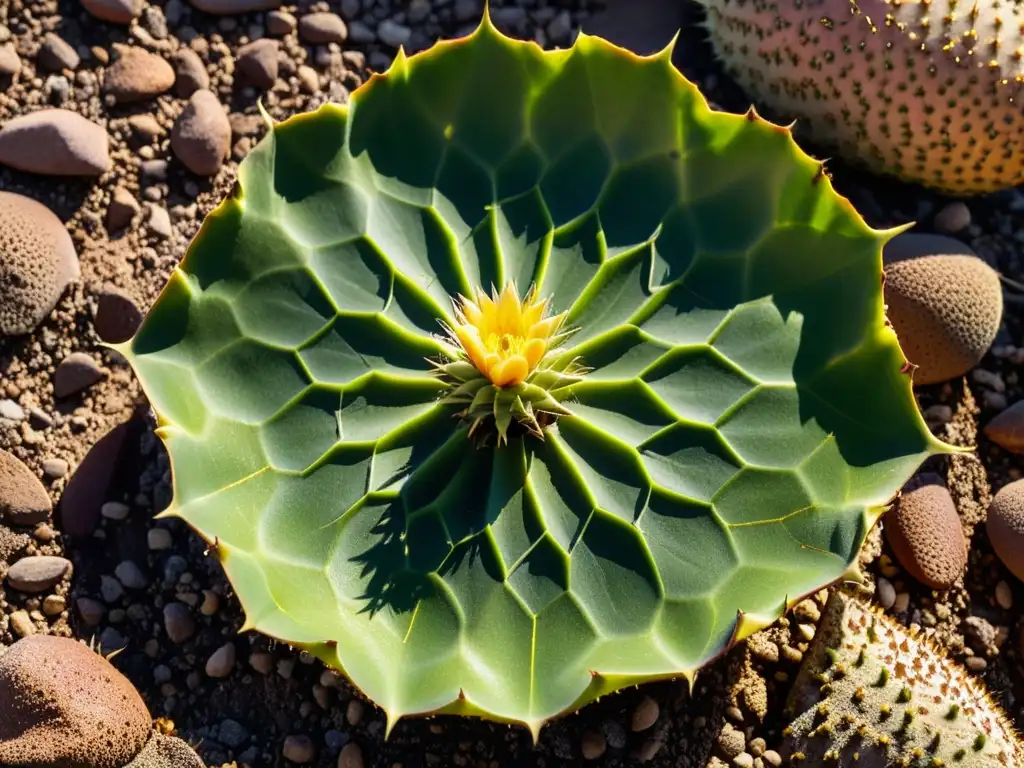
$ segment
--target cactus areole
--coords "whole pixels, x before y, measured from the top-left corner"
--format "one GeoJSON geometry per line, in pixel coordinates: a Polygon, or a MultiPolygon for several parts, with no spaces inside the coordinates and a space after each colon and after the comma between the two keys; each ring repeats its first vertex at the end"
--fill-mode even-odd
{"type": "Polygon", "coordinates": [[[133,365],[155,410],[172,465],[174,500],[165,514],[183,518],[214,546],[253,629],[303,648],[344,673],[395,722],[407,714],[458,713],[527,725],[535,735],[546,721],[614,690],[654,679],[687,677],[813,591],[854,572],[858,549],[877,516],[925,457],[953,449],[930,436],[914,404],[910,369],[883,314],[881,248],[894,233],[870,229],[786,130],[756,116],[719,113],[670,64],[671,50],[643,58],[584,34],[567,50],[550,51],[500,35],[486,17],[475,32],[395,63],[354,92],[347,106],[329,104],[274,125],[240,166],[236,191],[210,214],[134,338],[116,347],[133,365]]]}

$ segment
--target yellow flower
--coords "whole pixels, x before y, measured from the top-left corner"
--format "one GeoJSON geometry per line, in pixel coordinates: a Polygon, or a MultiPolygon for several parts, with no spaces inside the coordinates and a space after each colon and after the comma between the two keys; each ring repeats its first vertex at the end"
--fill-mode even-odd
{"type": "Polygon", "coordinates": [[[452,329],[455,338],[472,364],[497,387],[510,387],[520,384],[528,377],[545,355],[555,334],[565,319],[567,312],[547,318],[548,300],[538,301],[534,292],[530,291],[525,299],[521,301],[514,283],[509,282],[500,295],[487,296],[481,289],[476,290],[476,302],[460,295],[454,305],[457,322],[452,329]]]}

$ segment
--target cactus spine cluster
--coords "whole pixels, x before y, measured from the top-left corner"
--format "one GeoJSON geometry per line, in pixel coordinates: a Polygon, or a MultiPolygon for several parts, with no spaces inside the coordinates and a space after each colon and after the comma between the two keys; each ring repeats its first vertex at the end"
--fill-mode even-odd
{"type": "Polygon", "coordinates": [[[701,0],[707,9],[707,28],[718,57],[751,98],[779,113],[779,117],[798,120],[798,127],[824,147],[832,148],[851,163],[954,194],[974,194],[1014,186],[1024,181],[1024,3],[1012,0],[701,0]]]}
{"type": "Polygon", "coordinates": [[[836,766],[840,768],[937,768],[959,766],[966,768],[1008,768],[1022,765],[1024,750],[1010,723],[979,682],[918,631],[906,628],[846,593],[836,589],[826,606],[819,631],[789,697],[788,708],[796,716],[785,732],[791,764],[798,766],[836,766]]]}

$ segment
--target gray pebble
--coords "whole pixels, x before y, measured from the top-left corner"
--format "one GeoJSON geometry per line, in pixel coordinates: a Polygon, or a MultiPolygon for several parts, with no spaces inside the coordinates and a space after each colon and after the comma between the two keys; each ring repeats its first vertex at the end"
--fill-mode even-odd
{"type": "Polygon", "coordinates": [[[971,211],[963,201],[955,201],[945,206],[935,215],[934,224],[937,231],[946,234],[956,234],[968,228],[971,223],[971,211]]]}
{"type": "Polygon", "coordinates": [[[225,719],[220,724],[218,732],[218,740],[231,749],[237,749],[243,746],[249,739],[249,734],[243,726],[235,721],[230,719],[225,719]]]}
{"type": "Polygon", "coordinates": [[[164,627],[171,642],[178,644],[183,643],[192,637],[195,631],[195,622],[189,607],[180,602],[172,601],[165,606],[163,610],[164,627]]]}
{"type": "Polygon", "coordinates": [[[100,578],[100,591],[103,599],[109,606],[120,601],[124,594],[124,588],[120,581],[115,578],[108,575],[102,575],[100,578]]]}
{"type": "Polygon", "coordinates": [[[377,35],[383,43],[392,47],[397,48],[408,43],[411,33],[411,29],[390,19],[386,19],[378,25],[377,31],[377,35]]]}
{"type": "Polygon", "coordinates": [[[91,598],[87,597],[81,597],[76,600],[76,606],[81,617],[86,624],[91,627],[98,626],[102,620],[106,610],[102,603],[91,598]]]}
{"type": "Polygon", "coordinates": [[[36,594],[49,590],[61,581],[71,567],[71,563],[66,558],[51,556],[34,556],[20,558],[10,568],[7,575],[8,585],[12,588],[25,593],[36,594]]]}
{"type": "Polygon", "coordinates": [[[139,590],[143,589],[147,586],[148,582],[138,565],[132,561],[127,560],[118,564],[115,569],[115,576],[126,588],[131,589],[139,590]]]}
{"type": "Polygon", "coordinates": [[[54,33],[47,33],[37,56],[39,64],[48,71],[60,71],[64,69],[73,70],[77,68],[81,61],[80,57],[73,47],[54,33]]]}

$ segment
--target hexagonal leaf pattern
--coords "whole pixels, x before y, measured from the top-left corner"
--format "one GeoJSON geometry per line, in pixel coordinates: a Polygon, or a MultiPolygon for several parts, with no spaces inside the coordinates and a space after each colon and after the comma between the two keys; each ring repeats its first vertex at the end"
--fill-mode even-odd
{"type": "Polygon", "coordinates": [[[349,106],[328,105],[277,124],[241,165],[236,192],[211,214],[135,338],[123,346],[154,405],[172,461],[175,499],[172,509],[215,545],[253,628],[308,649],[350,676],[394,720],[404,715],[437,711],[481,715],[532,727],[621,686],[695,671],[801,597],[847,574],[875,517],[925,457],[950,449],[930,436],[915,407],[902,353],[882,314],[881,247],[893,233],[872,231],[784,130],[757,117],[717,113],[669,63],[669,52],[642,58],[583,34],[569,50],[548,52],[501,36],[486,19],[474,34],[396,63],[352,94],[349,106]],[[426,358],[456,355],[439,334],[456,294],[513,281],[535,285],[578,332],[554,354],[580,358],[592,371],[554,395],[573,412],[545,428],[544,439],[520,435],[498,449],[471,442],[426,358]]]}

